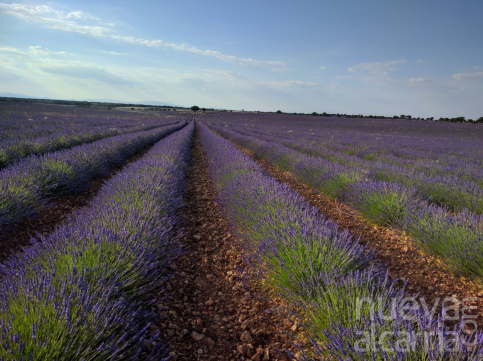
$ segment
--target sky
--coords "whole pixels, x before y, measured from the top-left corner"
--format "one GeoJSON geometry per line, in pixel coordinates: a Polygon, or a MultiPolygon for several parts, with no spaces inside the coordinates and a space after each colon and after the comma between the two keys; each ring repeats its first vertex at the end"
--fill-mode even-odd
{"type": "Polygon", "coordinates": [[[105,99],[129,102],[157,101],[186,106],[227,109],[294,112],[318,112],[392,116],[403,114],[415,117],[464,117],[475,119],[483,116],[483,28],[481,24],[483,1],[477,0],[306,0],[302,1],[270,0],[216,1],[212,0],[138,1],[117,0],[51,1],[0,1],[0,91],[44,98],[67,99],[105,99]]]}

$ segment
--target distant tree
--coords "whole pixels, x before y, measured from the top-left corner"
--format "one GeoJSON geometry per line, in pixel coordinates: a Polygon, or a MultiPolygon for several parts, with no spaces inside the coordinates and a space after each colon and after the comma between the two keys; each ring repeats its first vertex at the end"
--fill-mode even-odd
{"type": "Polygon", "coordinates": [[[316,116],[319,114],[317,112],[313,112],[312,115],[312,116],[316,116]]]}
{"type": "Polygon", "coordinates": [[[196,111],[200,110],[199,106],[192,106],[190,109],[194,112],[198,112],[196,111]]]}
{"type": "Polygon", "coordinates": [[[276,113],[277,114],[283,114],[281,110],[277,110],[276,113]]]}
{"type": "Polygon", "coordinates": [[[207,108],[201,108],[202,112],[205,113],[206,109],[207,108]]]}
{"type": "Polygon", "coordinates": [[[134,110],[136,108],[131,108],[131,110],[134,110]]]}

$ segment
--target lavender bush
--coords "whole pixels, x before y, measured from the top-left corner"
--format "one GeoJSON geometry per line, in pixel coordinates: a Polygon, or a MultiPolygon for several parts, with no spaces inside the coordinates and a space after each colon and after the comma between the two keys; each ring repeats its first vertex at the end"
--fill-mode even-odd
{"type": "MultiPolygon", "coordinates": [[[[416,188],[418,192],[427,199],[439,205],[448,207],[454,210],[466,208],[479,214],[483,214],[483,165],[478,157],[468,151],[463,153],[460,149],[453,147],[447,156],[448,149],[437,153],[437,147],[426,139],[420,139],[430,144],[422,151],[411,148],[395,149],[394,144],[400,144],[392,138],[378,147],[367,145],[374,143],[374,139],[370,139],[366,136],[361,139],[354,138],[354,133],[341,133],[347,137],[340,140],[344,145],[338,143],[334,144],[326,141],[315,140],[310,135],[306,141],[300,141],[299,136],[304,137],[304,131],[300,128],[296,134],[297,138],[291,137],[279,130],[280,126],[275,131],[265,125],[257,124],[257,127],[266,127],[267,131],[255,130],[251,127],[234,126],[228,123],[223,127],[214,124],[214,129],[231,137],[234,130],[239,135],[235,138],[249,138],[269,142],[271,147],[282,145],[288,148],[296,150],[296,152],[287,152],[283,157],[301,160],[306,163],[311,159],[308,155],[325,160],[323,167],[337,167],[337,165],[347,167],[355,174],[363,173],[373,180],[382,180],[416,188]]],[[[255,144],[245,140],[247,148],[251,148],[255,144]]],[[[285,167],[288,162],[283,162],[277,166],[285,167]]],[[[332,196],[330,186],[327,195],[332,196]]],[[[420,148],[420,143],[415,146],[420,148]]]]}
{"type": "Polygon", "coordinates": [[[8,103],[0,104],[0,169],[22,158],[32,154],[41,155],[45,153],[70,148],[78,145],[121,134],[153,129],[162,125],[168,125],[181,120],[174,118],[152,115],[148,118],[141,113],[123,114],[119,112],[111,112],[100,110],[51,106],[29,105],[24,104],[20,107],[8,103]]]}
{"type": "Polygon", "coordinates": [[[483,216],[468,212],[467,210],[455,213],[451,213],[446,209],[432,205],[428,205],[424,207],[414,207],[408,210],[400,223],[400,227],[416,240],[418,246],[423,249],[438,256],[456,271],[469,276],[475,276],[483,278],[483,216]]]}
{"type": "Polygon", "coordinates": [[[182,123],[156,128],[152,130],[120,135],[75,147],[71,149],[45,154],[41,156],[31,156],[0,171],[0,228],[11,226],[16,222],[39,212],[47,207],[49,199],[57,195],[81,191],[88,185],[90,180],[96,177],[105,176],[113,166],[118,165],[144,147],[155,142],[181,128],[187,123],[182,123]]]}
{"type": "MultiPolygon", "coordinates": [[[[305,155],[297,152],[283,144],[259,139],[229,130],[225,127],[215,126],[218,132],[235,143],[250,149],[258,156],[273,164],[290,171],[301,181],[330,196],[349,203],[369,220],[380,225],[390,225],[407,231],[414,239],[415,244],[442,258],[448,267],[466,275],[482,277],[481,270],[482,261],[479,257],[480,252],[478,246],[482,239],[481,232],[475,230],[481,229],[481,219],[475,215],[469,218],[463,215],[472,213],[467,209],[457,210],[438,206],[420,192],[417,186],[412,187],[403,184],[372,179],[370,169],[360,169],[352,173],[349,167],[328,161],[324,158],[305,155]],[[450,216],[450,211],[457,216],[459,226],[455,227],[455,218],[450,216]]],[[[439,192],[447,197],[457,197],[458,193],[446,192],[444,187],[439,187],[442,181],[434,186],[431,191],[435,195],[439,192]]],[[[466,198],[460,192],[461,202],[470,199],[481,199],[476,191],[470,198],[466,198]]],[[[414,184],[423,184],[416,175],[412,179],[414,184]]],[[[455,189],[458,184],[445,182],[446,186],[455,189]]]]}
{"type": "Polygon", "coordinates": [[[174,230],[177,220],[177,210],[180,206],[194,126],[192,122],[181,130],[157,143],[141,160],[131,164],[105,184],[90,206],[80,211],[53,233],[0,265],[0,359],[69,360],[121,360],[146,359],[150,354],[156,359],[164,359],[166,349],[161,341],[151,354],[143,346],[145,342],[150,343],[158,336],[149,337],[149,294],[167,275],[166,265],[181,252],[174,230]]]}
{"type": "Polygon", "coordinates": [[[449,330],[432,318],[432,314],[420,309],[406,309],[404,303],[407,294],[402,290],[396,289],[382,266],[375,268],[369,264],[373,254],[353,239],[347,231],[339,231],[336,224],[324,218],[312,207],[288,187],[277,182],[249,157],[204,126],[200,124],[200,140],[208,160],[210,171],[218,190],[218,199],[227,217],[245,240],[246,261],[262,286],[268,286],[269,293],[283,299],[288,311],[298,315],[312,343],[312,351],[300,358],[337,358],[341,360],[479,360],[482,356],[483,336],[476,334],[477,342],[470,351],[465,348],[471,341],[461,329],[449,330]],[[356,348],[361,338],[360,332],[369,332],[374,328],[384,336],[384,332],[390,332],[392,337],[378,341],[384,349],[356,348]],[[462,341],[453,349],[442,347],[432,335],[427,341],[421,334],[443,332],[442,341],[450,341],[453,336],[462,341]],[[392,346],[407,335],[416,333],[416,337],[411,339],[412,346],[401,350],[392,346]],[[378,304],[376,315],[372,304],[378,304]],[[358,305],[362,299],[367,303],[358,305]]]}

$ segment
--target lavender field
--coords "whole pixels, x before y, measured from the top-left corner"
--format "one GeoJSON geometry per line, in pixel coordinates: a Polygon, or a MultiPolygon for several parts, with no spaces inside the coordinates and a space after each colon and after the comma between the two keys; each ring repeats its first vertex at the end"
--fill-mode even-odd
{"type": "Polygon", "coordinates": [[[482,124],[459,124],[396,119],[367,119],[250,113],[128,112],[4,102],[0,107],[0,244],[5,258],[0,264],[0,360],[309,360],[483,360],[483,320],[479,310],[483,302],[483,134],[482,124]],[[62,206],[67,199],[83,196],[99,180],[101,184],[85,205],[49,220],[52,231],[44,232],[41,225],[31,231],[30,243],[14,249],[18,228],[62,206]],[[403,253],[410,260],[406,267],[395,267],[403,253]],[[337,217],[340,210],[345,216],[352,228],[337,217]]]}

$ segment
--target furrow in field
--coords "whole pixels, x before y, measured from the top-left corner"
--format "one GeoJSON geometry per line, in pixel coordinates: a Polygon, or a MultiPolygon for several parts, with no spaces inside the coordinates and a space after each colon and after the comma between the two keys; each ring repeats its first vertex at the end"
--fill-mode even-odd
{"type": "Polygon", "coordinates": [[[154,145],[150,144],[128,159],[122,164],[110,169],[108,177],[92,179],[87,189],[77,194],[70,194],[58,197],[53,202],[48,209],[42,212],[36,217],[25,220],[14,226],[11,230],[0,233],[0,263],[2,262],[15,252],[19,252],[24,247],[31,245],[32,239],[38,239],[40,235],[44,237],[53,232],[56,228],[69,220],[69,218],[84,207],[88,206],[90,201],[96,196],[103,186],[113,177],[130,164],[142,158],[154,145]]]}
{"type": "MultiPolygon", "coordinates": [[[[299,140],[269,136],[248,130],[231,127],[230,131],[235,132],[239,135],[249,137],[264,142],[270,142],[273,146],[292,150],[292,159],[307,159],[311,157],[319,158],[319,162],[327,167],[338,168],[345,173],[352,174],[352,177],[360,178],[363,176],[375,181],[384,181],[397,184],[411,192],[418,193],[418,198],[422,198],[430,203],[455,211],[467,209],[471,212],[482,214],[483,210],[482,206],[483,190],[481,186],[481,175],[478,170],[482,167],[467,165],[467,169],[476,171],[478,173],[471,176],[471,180],[464,176],[453,174],[445,168],[439,170],[430,168],[425,171],[419,171],[413,168],[415,162],[409,161],[410,167],[403,167],[399,165],[384,163],[380,161],[359,158],[357,156],[334,152],[324,147],[315,147],[299,140]]],[[[441,163],[446,164],[451,162],[442,158],[441,163]]],[[[223,131],[223,126],[216,128],[223,131]]]]}
{"type": "Polygon", "coordinates": [[[8,230],[18,222],[39,214],[49,208],[49,203],[54,199],[62,195],[77,193],[85,189],[90,180],[107,175],[110,168],[123,163],[125,159],[133,155],[146,146],[153,143],[182,128],[186,123],[180,123],[151,130],[121,135],[78,146],[71,149],[50,153],[40,156],[29,156],[17,164],[12,165],[0,171],[0,229],[8,230]]]}
{"type": "Polygon", "coordinates": [[[294,173],[299,181],[311,186],[328,196],[345,202],[362,213],[366,219],[375,224],[392,227],[405,231],[416,246],[442,260],[445,266],[460,274],[481,279],[483,275],[482,260],[482,231],[483,217],[464,210],[453,213],[443,208],[420,199],[415,190],[394,183],[367,179],[360,179],[345,168],[326,163],[315,157],[298,157],[297,153],[277,143],[262,141],[233,132],[217,128],[222,135],[238,144],[248,148],[271,164],[294,173]]]}
{"type": "MultiPolygon", "coordinates": [[[[264,160],[256,156],[249,150],[233,144],[239,149],[251,157],[271,175],[281,183],[286,184],[293,190],[302,196],[306,201],[319,210],[320,214],[331,219],[338,224],[340,229],[347,229],[364,244],[377,251],[377,258],[374,262],[386,265],[390,274],[393,279],[407,280],[407,290],[411,293],[418,294],[433,303],[437,297],[442,298],[455,296],[461,299],[465,297],[478,297],[478,309],[483,311],[483,290],[479,285],[470,279],[447,271],[439,259],[414,247],[413,243],[397,229],[370,224],[358,211],[351,208],[346,204],[331,199],[305,184],[298,181],[292,173],[271,165],[264,160]]],[[[478,319],[479,328],[483,330],[483,314],[480,313],[478,319]]]]}
{"type": "Polygon", "coordinates": [[[282,324],[283,320],[270,311],[272,305],[266,301],[257,297],[259,290],[253,286],[243,285],[239,276],[245,267],[240,254],[239,240],[231,235],[228,227],[216,203],[213,184],[208,172],[207,161],[199,141],[199,136],[197,131],[191,152],[191,159],[184,198],[184,206],[181,210],[184,232],[183,243],[186,248],[185,253],[171,264],[176,273],[172,281],[166,285],[166,293],[160,294],[158,306],[162,319],[156,326],[170,345],[172,354],[174,360],[228,360],[255,357],[259,349],[262,359],[266,351],[270,354],[270,359],[287,360],[286,354],[276,354],[274,347],[292,346],[279,331],[276,324],[282,324]]]}
{"type": "Polygon", "coordinates": [[[0,340],[0,359],[65,360],[164,360],[166,348],[158,333],[149,329],[152,318],[153,296],[167,279],[169,263],[181,253],[177,228],[179,217],[177,213],[181,203],[194,127],[192,123],[156,143],[149,152],[107,182],[89,205],[52,233],[22,252],[11,257],[0,265],[0,340]]]}
{"type": "Polygon", "coordinates": [[[162,126],[167,126],[176,122],[167,122],[164,124],[153,124],[145,126],[137,126],[124,129],[107,128],[100,131],[94,131],[88,128],[80,130],[72,134],[66,134],[61,131],[50,137],[40,137],[28,139],[23,139],[20,137],[6,141],[0,142],[0,170],[9,165],[33,154],[38,155],[69,149],[79,145],[91,143],[95,141],[123,134],[127,134],[142,131],[147,131],[162,126]]]}
{"type": "MultiPolygon", "coordinates": [[[[341,229],[340,225],[329,219],[319,209],[284,182],[280,182],[263,167],[226,140],[202,127],[202,143],[210,160],[210,171],[214,177],[223,207],[232,224],[246,239],[244,246],[249,264],[268,293],[280,297],[289,310],[299,315],[299,320],[309,334],[300,340],[306,349],[308,358],[366,360],[370,358],[376,360],[481,360],[483,339],[481,333],[476,334],[475,347],[467,349],[469,338],[464,336],[467,318],[473,318],[469,313],[448,319],[447,309],[442,314],[430,313],[423,305],[433,304],[435,312],[443,299],[436,299],[434,303],[428,302],[433,298],[431,293],[416,295],[412,289],[403,289],[400,279],[394,281],[370,244],[361,245],[356,233],[341,229]],[[411,347],[401,348],[400,339],[408,334],[412,335],[411,347]],[[457,335],[458,344],[452,348],[438,346],[448,342],[451,335],[457,335]],[[406,306],[409,299],[412,303],[411,314],[406,306]],[[374,342],[380,347],[375,348],[371,346],[374,342]],[[450,329],[441,329],[444,324],[450,329]],[[374,306],[379,308],[374,314],[374,306]]],[[[458,298],[467,295],[455,293],[453,298],[442,302],[458,302],[458,298]]],[[[454,295],[446,293],[458,291],[444,289],[441,297],[454,295]]],[[[462,306],[471,301],[476,308],[474,300],[463,300],[462,306]]],[[[368,232],[368,237],[374,236],[368,232]]]]}
{"type": "MultiPolygon", "coordinates": [[[[408,291],[420,295],[431,302],[438,298],[451,297],[455,294],[458,298],[471,297],[478,297],[478,309],[483,311],[483,291],[480,285],[469,278],[449,272],[437,257],[417,249],[414,245],[400,230],[390,227],[378,226],[370,223],[356,210],[344,203],[331,199],[313,188],[297,180],[292,173],[272,165],[262,158],[257,156],[250,150],[232,142],[233,145],[251,157],[271,175],[280,182],[286,184],[302,196],[305,200],[318,209],[320,213],[338,223],[340,229],[348,229],[354,236],[359,237],[361,243],[368,246],[377,252],[377,261],[386,265],[393,279],[400,279],[408,281],[407,287],[408,291]]],[[[483,329],[483,313],[478,316],[479,329],[483,329]]]]}

